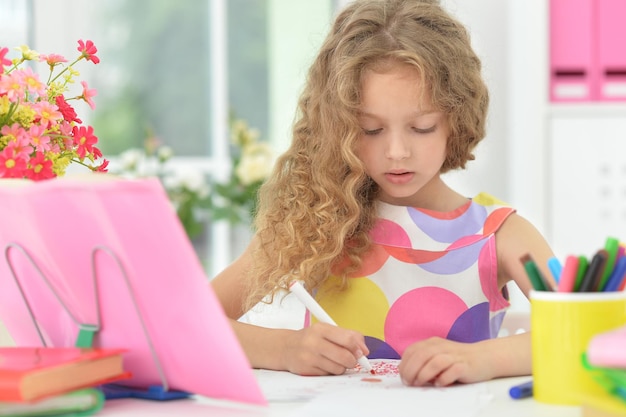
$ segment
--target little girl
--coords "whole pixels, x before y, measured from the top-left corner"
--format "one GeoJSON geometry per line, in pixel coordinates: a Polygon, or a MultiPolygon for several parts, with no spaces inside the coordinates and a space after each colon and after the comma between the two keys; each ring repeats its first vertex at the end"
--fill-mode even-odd
{"type": "Polygon", "coordinates": [[[434,384],[439,386],[531,373],[530,333],[496,338],[508,304],[506,283],[513,280],[526,295],[531,287],[519,258],[529,253],[543,270],[552,252],[541,234],[513,209],[486,193],[470,199],[447,186],[440,174],[464,167],[484,134],[489,95],[481,75],[481,63],[472,49],[467,30],[434,0],[355,0],[339,14],[309,72],[300,100],[290,148],[279,158],[271,177],[261,189],[255,236],[245,252],[211,282],[253,367],[288,371],[308,375],[340,374],[353,367],[362,355],[379,358],[401,358],[400,375],[406,385],[434,384]],[[293,279],[301,280],[340,327],[314,322],[299,330],[269,329],[235,321],[257,302],[287,287],[293,279]]]}

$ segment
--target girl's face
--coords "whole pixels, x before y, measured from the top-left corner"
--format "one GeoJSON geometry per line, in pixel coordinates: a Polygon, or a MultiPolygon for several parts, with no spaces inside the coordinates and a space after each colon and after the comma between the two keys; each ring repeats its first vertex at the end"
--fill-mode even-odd
{"type": "Polygon", "coordinates": [[[398,64],[384,72],[366,71],[362,81],[362,103],[360,107],[359,121],[362,133],[357,146],[357,154],[364,164],[367,173],[380,187],[380,200],[395,205],[417,206],[426,198],[429,191],[437,187],[427,187],[440,183],[439,178],[440,169],[446,157],[446,146],[449,132],[444,113],[432,110],[427,92],[422,90],[420,77],[415,69],[407,65],[398,64]]]}

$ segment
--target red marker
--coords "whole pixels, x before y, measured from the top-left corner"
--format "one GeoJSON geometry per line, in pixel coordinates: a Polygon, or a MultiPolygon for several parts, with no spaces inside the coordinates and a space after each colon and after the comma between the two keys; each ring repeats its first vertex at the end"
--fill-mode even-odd
{"type": "Polygon", "coordinates": [[[579,265],[579,258],[573,255],[569,255],[565,260],[560,280],[558,284],[558,292],[573,292],[575,288],[575,284],[579,265]]]}

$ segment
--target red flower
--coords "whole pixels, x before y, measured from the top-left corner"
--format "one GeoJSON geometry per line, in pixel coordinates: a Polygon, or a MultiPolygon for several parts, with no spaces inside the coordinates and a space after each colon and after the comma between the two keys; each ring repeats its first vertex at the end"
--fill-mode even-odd
{"type": "Polygon", "coordinates": [[[5,178],[22,178],[24,175],[27,168],[26,160],[24,158],[17,156],[14,151],[13,146],[9,145],[0,153],[0,177],[5,178]]]}
{"type": "Polygon", "coordinates": [[[62,65],[68,60],[57,54],[41,55],[25,46],[18,48],[22,53],[21,59],[9,60],[9,48],[0,45],[0,100],[7,109],[0,109],[0,178],[26,178],[32,180],[39,180],[64,175],[69,164],[75,162],[86,167],[91,171],[106,171],[108,163],[101,160],[102,152],[96,147],[98,140],[92,127],[82,127],[83,123],[70,100],[83,100],[93,109],[95,105],[93,98],[96,94],[96,89],[90,89],[85,81],[81,82],[83,89],[82,94],[68,99],[61,91],[66,91],[68,85],[74,82],[79,72],[73,69],[75,64],[84,60],[97,64],[101,61],[95,53],[99,52],[91,40],[78,40],[78,53],[68,66],[62,65]],[[46,62],[49,69],[49,75],[45,83],[41,82],[29,64],[21,65],[28,61],[46,62]],[[21,127],[25,120],[29,128],[21,127]]]}
{"type": "Polygon", "coordinates": [[[97,143],[98,139],[93,133],[93,127],[89,125],[86,129],[84,126],[76,127],[76,125],[73,129],[74,144],[77,148],[76,149],[77,154],[82,160],[89,153],[93,153],[94,145],[97,143]]]}
{"type": "Polygon", "coordinates": [[[3,71],[4,66],[8,66],[12,65],[12,61],[6,58],[5,57],[9,50],[7,47],[3,47],[5,48],[0,48],[0,72],[4,72],[3,71]]]}
{"type": "Polygon", "coordinates": [[[77,49],[82,55],[85,59],[91,61],[95,64],[99,64],[100,60],[95,54],[97,53],[97,49],[91,40],[87,40],[86,43],[82,40],[78,40],[79,46],[77,49]]]}
{"type": "Polygon", "coordinates": [[[55,98],[56,104],[64,119],[69,122],[73,122],[82,123],[82,120],[77,117],[77,114],[72,106],[68,104],[63,95],[60,95],[55,98]]]}
{"type": "Polygon", "coordinates": [[[56,176],[52,169],[53,162],[50,160],[45,159],[45,155],[41,152],[37,152],[35,156],[30,159],[29,164],[31,168],[26,171],[26,177],[32,180],[41,180],[53,178],[56,176]]]}
{"type": "Polygon", "coordinates": [[[108,172],[108,167],[109,161],[107,160],[103,160],[102,164],[95,168],[94,172],[100,172],[104,173],[108,172]]]}

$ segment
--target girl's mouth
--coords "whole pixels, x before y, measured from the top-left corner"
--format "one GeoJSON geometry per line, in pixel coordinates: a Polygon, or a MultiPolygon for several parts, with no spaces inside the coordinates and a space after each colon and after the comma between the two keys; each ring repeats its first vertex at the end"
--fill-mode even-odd
{"type": "Polygon", "coordinates": [[[390,183],[395,184],[404,184],[410,181],[414,176],[414,172],[404,171],[392,171],[385,173],[385,177],[390,183]]]}

